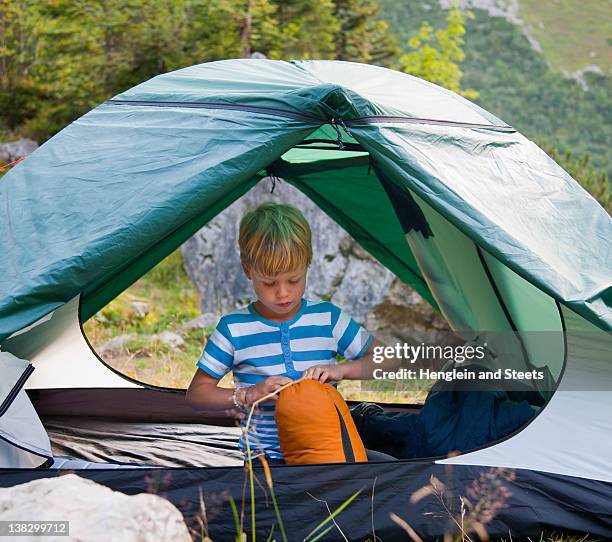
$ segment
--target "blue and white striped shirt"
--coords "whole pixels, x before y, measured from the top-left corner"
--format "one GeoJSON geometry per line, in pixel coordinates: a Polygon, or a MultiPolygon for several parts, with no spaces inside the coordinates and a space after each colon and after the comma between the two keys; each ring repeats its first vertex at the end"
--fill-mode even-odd
{"type": "MultiPolygon", "coordinates": [[[[237,387],[252,386],[271,376],[285,376],[295,380],[299,379],[305,370],[315,365],[336,363],[337,353],[349,360],[361,358],[368,348],[373,338],[345,312],[329,301],[311,301],[302,299],[301,308],[291,320],[284,322],[276,322],[265,319],[257,313],[252,304],[223,316],[206,344],[202,357],[198,360],[198,367],[219,380],[231,370],[237,387]]],[[[248,433],[250,450],[253,456],[263,453],[272,458],[282,458],[274,414],[275,402],[269,402],[261,405],[259,410],[254,413],[248,433]]],[[[246,451],[246,445],[242,437],[239,442],[242,452],[246,451]]]]}

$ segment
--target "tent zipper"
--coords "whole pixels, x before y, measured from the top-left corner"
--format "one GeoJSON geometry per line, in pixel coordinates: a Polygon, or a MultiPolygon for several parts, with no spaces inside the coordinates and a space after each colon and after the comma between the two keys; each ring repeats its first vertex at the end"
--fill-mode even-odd
{"type": "Polygon", "coordinates": [[[226,104],[211,102],[172,102],[125,100],[118,100],[110,99],[103,103],[110,105],[123,105],[165,107],[177,107],[188,108],[232,110],[286,117],[318,124],[331,124],[339,135],[338,124],[350,136],[352,136],[348,127],[363,124],[392,123],[401,124],[422,124],[492,130],[513,133],[517,131],[509,125],[491,125],[411,117],[389,116],[365,116],[350,120],[344,120],[338,117],[328,119],[317,117],[303,113],[298,113],[270,107],[252,106],[237,104],[226,104]]]}
{"type": "Polygon", "coordinates": [[[234,104],[226,104],[206,102],[169,102],[147,101],[117,100],[110,99],[103,103],[113,105],[127,105],[142,106],[165,107],[178,107],[202,109],[212,109],[233,110],[294,118],[300,120],[304,120],[318,124],[329,122],[328,120],[306,114],[293,112],[275,108],[234,104]]]}
{"type": "Polygon", "coordinates": [[[506,125],[481,124],[441,120],[410,117],[388,116],[367,116],[350,120],[346,120],[342,123],[346,126],[353,126],[361,124],[393,123],[408,124],[422,124],[446,126],[485,129],[513,133],[517,131],[512,126],[506,125]]]}
{"type": "Polygon", "coordinates": [[[34,368],[30,363],[26,368],[17,381],[0,406],[0,417],[5,414],[8,409],[27,380],[34,370],[34,368]]]}

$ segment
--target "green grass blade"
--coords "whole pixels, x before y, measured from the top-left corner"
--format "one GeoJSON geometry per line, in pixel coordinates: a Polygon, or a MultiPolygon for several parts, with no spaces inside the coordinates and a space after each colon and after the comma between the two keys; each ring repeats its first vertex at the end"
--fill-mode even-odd
{"type": "Polygon", "coordinates": [[[275,525],[272,525],[270,532],[266,540],[266,542],[270,542],[272,541],[272,537],[274,532],[274,529],[275,525]]]}
{"type": "Polygon", "coordinates": [[[233,498],[230,495],[229,500],[233,515],[236,528],[236,540],[241,542],[242,536],[238,512],[236,504],[233,498]]]}
{"type": "MultiPolygon", "coordinates": [[[[309,539],[315,535],[315,533],[329,522],[337,515],[340,513],[362,492],[364,488],[361,488],[345,501],[324,520],[317,525],[304,539],[304,542],[309,542],[309,539]]],[[[314,540],[318,540],[322,535],[320,535],[314,540]]],[[[333,524],[330,528],[333,528],[333,524]]]]}
{"type": "Polygon", "coordinates": [[[318,534],[317,534],[315,538],[312,539],[308,542],[316,542],[321,538],[331,531],[331,530],[335,528],[335,526],[333,523],[330,525],[318,534]]]}

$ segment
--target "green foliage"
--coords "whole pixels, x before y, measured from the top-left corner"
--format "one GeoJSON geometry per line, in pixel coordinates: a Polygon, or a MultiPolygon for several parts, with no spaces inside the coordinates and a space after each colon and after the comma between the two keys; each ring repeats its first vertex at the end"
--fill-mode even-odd
{"type": "MultiPolygon", "coordinates": [[[[529,138],[537,140],[544,146],[556,146],[561,154],[571,151],[573,156],[591,155],[592,165],[612,176],[612,75],[585,74],[584,78],[588,84],[588,90],[583,90],[576,80],[566,77],[552,70],[543,55],[533,49],[520,28],[501,17],[492,17],[484,10],[472,9],[473,17],[465,20],[465,58],[460,67],[463,73],[462,84],[479,92],[477,103],[487,110],[515,127],[529,138]]],[[[400,3],[393,0],[379,0],[382,7],[381,16],[390,22],[401,43],[405,44],[418,31],[423,20],[428,20],[434,28],[443,25],[448,13],[434,1],[400,3]]]]}
{"type": "Polygon", "coordinates": [[[25,120],[34,116],[36,109],[44,95],[44,89],[37,86],[31,72],[36,65],[39,51],[39,45],[38,40],[29,38],[38,34],[41,27],[41,20],[36,11],[31,12],[32,3],[28,1],[0,0],[0,109],[2,122],[0,128],[12,130],[18,126],[25,120]]]}
{"type": "Polygon", "coordinates": [[[436,30],[427,22],[423,22],[417,34],[408,41],[408,45],[411,51],[401,56],[399,60],[402,70],[416,76],[430,81],[470,98],[477,98],[478,94],[474,89],[462,90],[461,85],[462,72],[459,65],[466,58],[463,50],[465,29],[465,18],[471,16],[470,12],[463,13],[460,9],[455,7],[448,12],[446,28],[436,30]]]}
{"type": "Polygon", "coordinates": [[[333,12],[334,4],[328,0],[295,0],[289,1],[257,0],[91,0],[51,0],[47,2],[32,0],[0,0],[0,128],[18,129],[19,134],[43,141],[94,106],[118,93],[158,74],[202,62],[250,55],[252,51],[258,51],[271,58],[333,58],[336,46],[335,35],[341,27],[333,12]]]}
{"type": "Polygon", "coordinates": [[[604,72],[612,70],[612,57],[610,48],[612,44],[610,20],[610,10],[612,6],[609,0],[565,0],[561,2],[554,0],[518,0],[521,19],[525,21],[528,31],[539,43],[547,60],[556,71],[575,71],[588,65],[598,65],[604,72]]]}
{"type": "Polygon", "coordinates": [[[180,249],[177,249],[158,264],[147,273],[147,276],[151,284],[167,287],[174,284],[177,284],[188,279],[183,266],[183,258],[180,249]]]}
{"type": "MultiPolygon", "coordinates": [[[[178,248],[133,285],[98,312],[85,326],[86,333],[93,333],[97,329],[104,330],[101,337],[95,339],[94,342],[101,343],[113,336],[124,333],[155,334],[174,329],[200,315],[198,296],[183,268],[182,252],[178,248]],[[132,306],[134,302],[146,303],[148,311],[144,314],[132,306]]],[[[209,328],[203,331],[198,328],[184,332],[184,338],[201,343],[204,337],[210,335],[213,330],[209,328]]]]}
{"type": "Polygon", "coordinates": [[[377,0],[335,0],[334,14],[341,25],[336,37],[336,44],[335,57],[339,60],[343,60],[384,65],[388,67],[394,67],[394,58],[399,52],[399,47],[395,35],[390,32],[389,22],[377,18],[380,8],[377,0]]]}
{"type": "Polygon", "coordinates": [[[335,48],[334,37],[339,29],[339,24],[333,13],[334,3],[328,0],[276,0],[276,22],[281,45],[276,53],[263,51],[269,58],[280,59],[312,59],[316,58],[325,59],[333,59],[335,48]]]}

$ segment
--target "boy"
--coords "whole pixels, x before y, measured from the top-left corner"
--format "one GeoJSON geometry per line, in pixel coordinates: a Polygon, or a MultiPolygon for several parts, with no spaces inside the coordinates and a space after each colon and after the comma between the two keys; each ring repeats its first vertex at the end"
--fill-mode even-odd
{"type": "MultiPolygon", "coordinates": [[[[192,407],[209,410],[232,410],[237,417],[255,401],[304,376],[322,382],[364,378],[374,344],[371,336],[345,313],[330,302],[304,300],[303,295],[305,290],[307,270],[312,260],[311,231],[308,223],[300,211],[289,205],[267,202],[246,214],[240,222],[239,243],[242,266],[247,277],[251,280],[258,301],[222,317],[207,343],[187,393],[187,400],[192,407]],[[219,380],[232,369],[237,390],[217,387],[219,380]],[[348,360],[359,360],[336,365],[336,354],[340,354],[348,360]]],[[[274,415],[275,400],[268,400],[254,413],[248,436],[252,457],[265,454],[270,463],[283,463],[274,415]]],[[[239,443],[243,453],[247,448],[242,436],[239,443]]]]}

